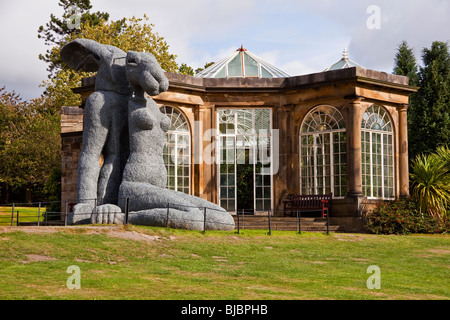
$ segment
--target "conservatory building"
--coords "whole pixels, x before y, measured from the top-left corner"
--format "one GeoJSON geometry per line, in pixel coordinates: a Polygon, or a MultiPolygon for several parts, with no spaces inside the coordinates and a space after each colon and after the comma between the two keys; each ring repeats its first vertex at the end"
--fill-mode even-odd
{"type": "MultiPolygon", "coordinates": [[[[341,59],[321,72],[305,75],[291,76],[242,47],[233,53],[194,76],[166,73],[170,83],[169,90],[153,98],[162,112],[169,116],[172,124],[167,136],[164,158],[168,175],[167,188],[201,197],[218,204],[233,214],[237,212],[264,214],[269,210],[280,216],[284,215],[283,202],[289,194],[332,194],[331,218],[353,230],[358,230],[363,211],[381,199],[393,199],[409,195],[407,116],[409,95],[418,89],[408,85],[408,78],[364,68],[350,59],[345,50],[341,59]]],[[[78,107],[62,107],[62,201],[74,202],[76,198],[77,167],[82,141],[83,106],[87,98],[94,90],[94,77],[82,80],[82,86],[73,90],[82,96],[83,104],[78,107]]]]}

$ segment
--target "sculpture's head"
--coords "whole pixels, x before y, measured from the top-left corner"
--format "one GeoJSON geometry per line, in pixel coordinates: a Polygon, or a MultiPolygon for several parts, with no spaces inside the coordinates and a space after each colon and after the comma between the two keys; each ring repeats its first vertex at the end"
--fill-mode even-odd
{"type": "Polygon", "coordinates": [[[156,59],[151,53],[130,51],[127,53],[126,66],[126,72],[127,78],[131,85],[140,87],[151,96],[157,95],[167,90],[169,86],[169,82],[162,69],[156,59]]]}

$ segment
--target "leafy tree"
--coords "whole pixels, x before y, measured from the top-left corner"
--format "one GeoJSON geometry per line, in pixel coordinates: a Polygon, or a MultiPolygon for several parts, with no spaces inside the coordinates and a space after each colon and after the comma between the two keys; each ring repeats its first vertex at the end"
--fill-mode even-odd
{"type": "Polygon", "coordinates": [[[204,70],[210,66],[214,64],[214,62],[207,62],[204,67],[205,68],[198,68],[195,70],[195,74],[197,74],[204,70]]]}
{"type": "MultiPolygon", "coordinates": [[[[176,62],[176,55],[169,53],[169,46],[163,37],[153,31],[154,25],[150,23],[148,18],[145,14],[143,18],[137,18],[133,17],[116,21],[108,21],[102,20],[98,23],[92,26],[89,22],[83,23],[82,21],[80,30],[76,33],[66,35],[59,45],[53,47],[51,51],[51,56],[59,56],[61,48],[69,42],[77,38],[85,38],[93,40],[103,44],[107,44],[115,46],[126,52],[131,50],[136,51],[143,51],[152,53],[165,71],[174,72],[178,72],[178,66],[176,62]]],[[[82,102],[80,96],[73,93],[70,89],[80,86],[82,78],[94,75],[94,73],[78,72],[70,68],[64,64],[61,64],[61,69],[57,71],[53,77],[42,84],[45,89],[45,94],[52,98],[55,106],[79,105],[82,102]]]]}
{"type": "Polygon", "coordinates": [[[406,41],[402,41],[397,50],[396,56],[395,57],[394,74],[401,75],[409,77],[409,84],[417,87],[418,81],[418,69],[415,58],[414,54],[413,49],[409,47],[406,41]]]}
{"type": "Polygon", "coordinates": [[[194,76],[194,71],[192,67],[188,66],[184,63],[183,62],[179,68],[179,73],[182,74],[194,76]]]}
{"type": "MultiPolygon", "coordinates": [[[[44,97],[27,101],[22,101],[19,96],[14,93],[8,93],[3,87],[0,91],[0,113],[1,117],[0,130],[0,181],[3,187],[3,191],[7,193],[14,189],[26,189],[30,201],[31,190],[42,190],[55,167],[60,166],[60,117],[48,100],[44,97]]],[[[7,199],[7,194],[2,197],[7,199]]]]}
{"type": "Polygon", "coordinates": [[[435,41],[430,48],[425,48],[422,55],[423,65],[420,69],[418,76],[418,84],[420,88],[414,97],[409,114],[411,118],[410,133],[410,153],[412,158],[422,153],[428,154],[435,151],[439,146],[450,145],[450,57],[448,44],[443,42],[435,41]]]}
{"type": "Polygon", "coordinates": [[[53,14],[50,15],[50,21],[45,26],[40,26],[38,30],[38,38],[44,39],[46,45],[52,47],[47,50],[45,54],[40,54],[39,59],[48,63],[49,65],[47,69],[50,73],[49,77],[54,76],[55,72],[61,68],[62,61],[58,54],[53,49],[54,46],[59,46],[65,39],[67,35],[77,34],[80,30],[77,28],[70,28],[69,20],[75,13],[74,9],[76,7],[80,16],[80,20],[93,26],[100,24],[102,20],[107,21],[109,18],[109,14],[105,12],[99,12],[91,13],[92,6],[89,0],[60,0],[58,5],[63,8],[64,12],[63,16],[60,19],[53,14]]]}

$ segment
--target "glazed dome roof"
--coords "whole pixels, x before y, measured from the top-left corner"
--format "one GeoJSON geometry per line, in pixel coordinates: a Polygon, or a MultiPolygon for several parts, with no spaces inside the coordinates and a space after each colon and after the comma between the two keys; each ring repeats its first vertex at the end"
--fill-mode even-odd
{"type": "Polygon", "coordinates": [[[207,78],[217,78],[240,77],[276,78],[290,77],[290,75],[250,52],[242,46],[229,56],[215,63],[209,67],[195,75],[196,77],[207,78]]]}
{"type": "Polygon", "coordinates": [[[325,71],[336,70],[340,69],[356,67],[363,68],[362,66],[357,63],[353,61],[348,58],[348,53],[346,49],[344,49],[342,58],[337,62],[333,64],[324,70],[325,71]]]}

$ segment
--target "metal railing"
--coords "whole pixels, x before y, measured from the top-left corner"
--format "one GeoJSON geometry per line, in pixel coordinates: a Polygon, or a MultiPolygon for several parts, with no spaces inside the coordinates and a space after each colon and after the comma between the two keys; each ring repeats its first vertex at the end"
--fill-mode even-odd
{"type": "MultiPolygon", "coordinates": [[[[62,207],[60,202],[15,203],[7,205],[0,205],[0,208],[9,208],[10,215],[5,214],[6,210],[2,210],[4,215],[0,215],[0,225],[21,226],[28,225],[45,226],[52,225],[67,226],[69,214],[75,215],[98,215],[102,213],[96,211],[97,206],[102,205],[101,199],[82,199],[81,203],[93,202],[93,211],[72,213],[74,201],[65,200],[62,207]],[[64,209],[57,212],[46,209],[53,204],[58,204],[64,209]],[[34,214],[30,214],[29,209],[27,213],[22,213],[24,208],[34,208],[34,214]]],[[[319,212],[319,216],[314,217],[319,221],[325,222],[326,230],[326,234],[330,233],[329,213],[322,219],[319,210],[291,210],[287,212],[283,210],[272,210],[261,211],[256,215],[248,213],[254,210],[239,210],[234,214],[235,224],[235,228],[238,233],[246,229],[267,229],[270,236],[273,230],[279,230],[281,224],[296,228],[296,230],[300,235],[302,231],[302,222],[315,216],[313,215],[304,216],[305,213],[319,212]],[[278,218],[288,213],[291,218],[281,222],[278,218]],[[247,218],[252,216],[256,218],[247,218]]],[[[160,210],[165,209],[166,213],[164,224],[159,226],[164,227],[169,227],[178,220],[182,220],[200,224],[203,223],[203,232],[207,231],[208,212],[217,211],[213,208],[172,203],[166,203],[165,208],[159,208],[160,210]],[[188,211],[193,209],[199,209],[203,214],[202,219],[192,218],[188,211]],[[177,212],[176,216],[172,214],[173,210],[177,212]]],[[[124,224],[129,224],[131,198],[119,199],[125,202],[125,212],[116,213],[122,215],[124,224]]],[[[214,222],[218,224],[225,224],[220,222],[214,222]]]]}

